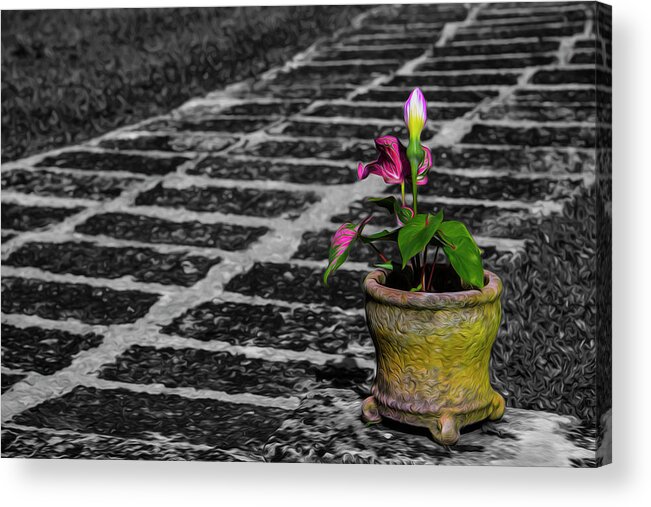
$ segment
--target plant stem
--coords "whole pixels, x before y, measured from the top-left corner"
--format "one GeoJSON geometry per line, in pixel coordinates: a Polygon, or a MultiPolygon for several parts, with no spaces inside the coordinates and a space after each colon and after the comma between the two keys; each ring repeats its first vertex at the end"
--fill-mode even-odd
{"type": "Polygon", "coordinates": [[[425,276],[427,261],[427,247],[428,245],[426,243],[423,253],[423,261],[421,269],[421,288],[423,292],[426,292],[425,276]]]}
{"type": "Polygon", "coordinates": [[[412,257],[412,258],[410,261],[412,269],[412,275],[413,273],[412,282],[413,282],[417,275],[416,276],[417,270],[417,266],[416,257],[412,257]]]}
{"type": "Polygon", "coordinates": [[[437,246],[432,264],[432,266],[429,277],[427,287],[428,292],[431,288],[433,278],[433,274],[435,269],[436,263],[438,256],[440,246],[437,246]]]}
{"type": "Polygon", "coordinates": [[[367,243],[367,245],[371,247],[379,256],[382,261],[382,262],[386,263],[389,262],[389,261],[377,247],[372,243],[367,243]]]}
{"type": "Polygon", "coordinates": [[[418,212],[418,205],[417,198],[418,190],[417,185],[415,181],[415,176],[417,171],[412,170],[412,174],[414,175],[412,179],[412,189],[413,203],[414,217],[418,212]]]}
{"type": "Polygon", "coordinates": [[[405,196],[405,184],[404,179],[401,183],[401,189],[402,205],[404,208],[406,199],[405,196]]]}

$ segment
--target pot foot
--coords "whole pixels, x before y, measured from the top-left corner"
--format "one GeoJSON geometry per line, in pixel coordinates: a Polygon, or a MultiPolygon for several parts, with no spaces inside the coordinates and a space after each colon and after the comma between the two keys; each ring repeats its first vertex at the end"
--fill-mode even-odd
{"type": "Polygon", "coordinates": [[[460,434],[456,419],[453,415],[445,414],[434,424],[429,429],[432,436],[435,441],[445,446],[453,445],[457,443],[460,437],[460,434]]]}
{"type": "Polygon", "coordinates": [[[362,404],[362,417],[363,421],[369,424],[376,424],[381,422],[382,418],[379,412],[376,401],[374,396],[370,396],[364,400],[362,404]]]}
{"type": "Polygon", "coordinates": [[[502,418],[504,414],[505,410],[505,400],[500,394],[496,393],[495,394],[492,406],[492,410],[488,416],[488,420],[494,421],[502,418]]]}

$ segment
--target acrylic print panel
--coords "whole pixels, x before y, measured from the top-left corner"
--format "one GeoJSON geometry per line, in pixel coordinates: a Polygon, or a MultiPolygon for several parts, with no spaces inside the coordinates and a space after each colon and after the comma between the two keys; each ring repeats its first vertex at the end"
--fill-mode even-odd
{"type": "Polygon", "coordinates": [[[592,467],[610,463],[611,7],[595,2],[507,3],[3,12],[2,251],[2,457],[592,467]]]}

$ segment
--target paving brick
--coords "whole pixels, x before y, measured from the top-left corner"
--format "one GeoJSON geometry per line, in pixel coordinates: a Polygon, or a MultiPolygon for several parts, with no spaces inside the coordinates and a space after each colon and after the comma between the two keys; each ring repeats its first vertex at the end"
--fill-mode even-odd
{"type": "Polygon", "coordinates": [[[601,51],[582,51],[578,52],[574,52],[568,63],[575,64],[604,65],[604,59],[601,51]]]}
{"type": "Polygon", "coordinates": [[[235,214],[258,216],[273,217],[285,214],[295,218],[311,204],[317,202],[318,198],[313,192],[266,191],[257,189],[210,187],[165,188],[160,184],[150,190],[142,193],[136,198],[135,205],[160,206],[189,209],[193,211],[230,213],[235,214]]]}
{"type": "Polygon", "coordinates": [[[145,439],[153,432],[168,437],[170,442],[201,444],[227,449],[242,447],[251,448],[261,446],[287,415],[285,411],[272,407],[264,407],[202,399],[190,399],[175,395],[138,393],[123,389],[99,390],[95,388],[80,386],[62,397],[49,400],[14,417],[13,423],[32,426],[93,433],[118,437],[145,439]]]}
{"type": "Polygon", "coordinates": [[[554,55],[536,55],[530,56],[526,55],[516,57],[512,56],[506,57],[496,55],[495,57],[468,58],[460,59],[428,59],[418,66],[415,71],[433,71],[437,70],[444,71],[465,70],[472,69],[476,70],[483,69],[513,69],[534,66],[550,65],[558,62],[554,55]]]}
{"type": "MultiPolygon", "coordinates": [[[[447,220],[459,220],[465,223],[473,234],[490,237],[521,238],[530,235],[531,230],[536,224],[538,219],[532,215],[524,202],[521,208],[506,209],[491,205],[446,203],[440,206],[422,202],[419,209],[434,211],[443,210],[447,220]]],[[[373,209],[369,204],[362,201],[357,201],[352,203],[347,212],[333,216],[331,222],[338,225],[350,221],[356,223],[367,216],[373,209]]],[[[373,223],[379,227],[394,227],[395,223],[392,217],[384,213],[375,213],[373,223]]]]}
{"type": "Polygon", "coordinates": [[[528,88],[516,90],[515,95],[518,100],[526,100],[529,102],[550,102],[554,104],[562,104],[570,102],[577,103],[583,103],[594,104],[597,99],[607,97],[608,93],[596,92],[594,87],[590,88],[565,88],[559,87],[557,88],[548,88],[544,89],[528,88]]]}
{"type": "Polygon", "coordinates": [[[459,168],[469,169],[476,168],[491,168],[516,172],[559,172],[580,173],[587,168],[594,167],[595,162],[593,153],[587,152],[574,152],[560,149],[554,150],[530,148],[525,150],[518,148],[478,147],[470,147],[459,145],[451,147],[432,147],[433,163],[435,167],[443,167],[452,169],[459,168]]]}
{"type": "Polygon", "coordinates": [[[497,27],[463,28],[455,33],[454,38],[455,41],[466,41],[516,38],[521,37],[568,37],[584,31],[584,22],[573,22],[560,25],[541,25],[536,23],[497,27]]]}
{"type": "Polygon", "coordinates": [[[216,248],[231,251],[244,250],[260,237],[268,232],[268,227],[250,227],[238,226],[226,223],[215,223],[207,224],[196,221],[174,222],[153,217],[135,215],[123,213],[106,213],[92,216],[85,222],[76,227],[76,232],[91,235],[104,235],[121,239],[152,243],[177,244],[216,248]]]}
{"type": "MultiPolygon", "coordinates": [[[[544,122],[550,121],[557,122],[595,122],[598,113],[595,106],[584,104],[575,105],[571,103],[550,105],[531,104],[527,102],[520,102],[516,101],[503,104],[499,104],[492,107],[487,111],[482,111],[478,114],[482,120],[496,120],[509,119],[518,121],[525,120],[544,122]]],[[[611,112],[604,109],[604,115],[609,116],[611,112]]]]}
{"type": "Polygon", "coordinates": [[[517,42],[495,43],[467,44],[436,47],[433,51],[433,57],[473,56],[486,55],[519,54],[531,54],[553,52],[558,50],[560,44],[558,40],[543,40],[535,42],[517,42]]]}
{"type": "MultiPolygon", "coordinates": [[[[162,333],[175,335],[207,342],[213,340],[223,341],[240,346],[270,347],[300,351],[311,350],[370,358],[373,353],[373,347],[368,334],[365,318],[360,315],[349,315],[338,310],[324,309],[317,311],[307,308],[297,308],[293,309],[271,305],[254,305],[243,303],[221,303],[207,302],[189,310],[161,329],[162,333]]],[[[327,258],[327,242],[324,255],[319,260],[327,258]]]]}
{"type": "MultiPolygon", "coordinates": [[[[25,378],[26,376],[25,374],[7,373],[1,373],[1,393],[3,394],[10,389],[18,382],[25,378]]],[[[4,448],[5,450],[4,441],[4,430],[3,432],[3,443],[2,447],[3,451],[4,456],[4,448]]]]}
{"type": "Polygon", "coordinates": [[[370,81],[373,77],[393,71],[402,64],[399,60],[388,62],[358,62],[353,63],[339,62],[335,65],[311,64],[307,64],[278,74],[268,83],[273,84],[295,85],[298,84],[312,84],[316,81],[320,84],[342,84],[353,85],[362,83],[366,81],[370,81]]]}
{"type": "Polygon", "coordinates": [[[6,313],[20,313],[54,320],[77,319],[90,324],[120,324],[134,322],[145,315],[149,309],[158,299],[158,295],[132,290],[115,290],[104,287],[96,287],[80,284],[49,282],[28,278],[2,277],[2,311],[6,313]]]}
{"type": "Polygon", "coordinates": [[[75,214],[83,210],[81,207],[67,208],[60,208],[33,206],[27,206],[11,203],[2,203],[1,208],[1,213],[2,227],[22,231],[40,229],[58,223],[75,214]]]}
{"type": "MultiPolygon", "coordinates": [[[[610,124],[612,121],[612,108],[610,104],[598,104],[595,108],[597,118],[596,119],[597,122],[610,124]]],[[[613,135],[609,131],[609,136],[613,135]]],[[[599,143],[596,144],[599,145],[599,143]]]]}
{"type": "MultiPolygon", "coordinates": [[[[324,117],[341,116],[355,118],[365,118],[394,119],[399,120],[403,118],[403,113],[400,102],[393,105],[381,105],[367,104],[362,102],[353,104],[329,104],[316,107],[311,112],[305,114],[324,117]]],[[[453,105],[444,107],[434,106],[428,106],[428,119],[435,121],[453,119],[461,116],[472,109],[475,105],[453,105]]]]}
{"type": "MultiPolygon", "coordinates": [[[[249,117],[237,118],[226,116],[203,118],[190,119],[159,119],[151,121],[137,127],[139,130],[154,131],[168,131],[181,132],[186,131],[240,133],[247,133],[259,130],[275,120],[273,117],[263,117],[253,118],[249,117]]],[[[153,149],[164,149],[168,150],[173,148],[163,146],[162,148],[150,148],[153,149]]],[[[167,141],[169,145],[169,137],[167,141]]],[[[267,109],[276,110],[271,108],[267,109]]]]}
{"type": "MultiPolygon", "coordinates": [[[[379,137],[385,135],[392,135],[404,138],[409,136],[406,127],[403,123],[392,125],[388,124],[380,125],[369,123],[362,124],[339,121],[335,122],[322,122],[299,120],[284,123],[270,130],[270,133],[277,135],[308,137],[312,136],[330,138],[336,137],[365,139],[379,137]]],[[[433,136],[438,129],[428,124],[423,131],[422,136],[424,140],[433,136]]]]}
{"type": "Polygon", "coordinates": [[[118,150],[134,150],[147,151],[151,150],[160,151],[183,151],[183,147],[174,147],[173,142],[174,138],[166,135],[153,135],[149,136],[143,136],[131,138],[112,138],[101,141],[99,145],[104,148],[118,150]]]}
{"type": "Polygon", "coordinates": [[[62,153],[58,155],[46,157],[36,165],[42,167],[64,167],[91,171],[95,170],[110,171],[124,171],[149,175],[163,175],[175,171],[178,166],[186,162],[188,158],[178,156],[162,158],[154,158],[145,156],[119,153],[103,153],[76,151],[62,153]]]}
{"type": "Polygon", "coordinates": [[[489,8],[480,10],[477,17],[478,20],[491,20],[491,22],[502,20],[506,20],[510,18],[520,18],[524,16],[531,17],[532,22],[539,18],[553,16],[555,18],[548,21],[553,22],[582,21],[586,18],[586,12],[582,7],[575,10],[564,10],[560,12],[547,11],[538,13],[523,11],[505,11],[502,9],[489,8]]]}
{"type": "Polygon", "coordinates": [[[327,185],[352,183],[357,180],[356,172],[354,168],[331,164],[325,162],[317,166],[298,163],[278,162],[272,159],[242,159],[214,157],[210,157],[203,160],[193,168],[188,170],[188,174],[208,176],[214,178],[249,180],[264,180],[283,181],[304,184],[322,184],[327,185]]]}
{"type": "Polygon", "coordinates": [[[473,125],[471,132],[465,135],[461,142],[468,143],[521,145],[534,147],[539,146],[578,147],[589,148],[595,146],[595,129],[586,127],[544,127],[526,128],[486,125],[473,125]]]}
{"type": "Polygon", "coordinates": [[[39,171],[19,169],[2,173],[2,188],[24,193],[45,196],[51,196],[100,200],[108,200],[118,197],[124,189],[128,188],[140,180],[135,178],[112,178],[96,175],[84,175],[46,171],[39,171]]]}
{"type": "Polygon", "coordinates": [[[371,379],[372,371],[352,367],[342,362],[316,365],[307,361],[286,360],[280,361],[270,361],[238,355],[233,355],[225,351],[213,352],[189,348],[184,349],[143,347],[135,345],[116,358],[115,363],[103,366],[99,374],[100,378],[122,382],[141,384],[160,384],[170,387],[189,387],[227,392],[232,395],[246,393],[274,397],[292,397],[320,385],[353,389],[361,387],[371,379]]]}
{"type": "MultiPolygon", "coordinates": [[[[498,95],[498,91],[490,89],[464,90],[453,90],[455,89],[446,90],[442,89],[428,92],[427,90],[422,90],[425,94],[441,102],[478,102],[488,97],[494,97],[498,95]]],[[[403,102],[409,97],[410,90],[408,88],[400,89],[395,89],[378,87],[367,91],[356,97],[356,100],[362,101],[403,102]]]]}
{"type": "MultiPolygon", "coordinates": [[[[195,448],[182,445],[175,446],[164,440],[142,441],[131,439],[79,434],[74,432],[48,434],[48,430],[23,429],[3,429],[2,440],[2,454],[3,458],[20,457],[55,459],[121,459],[136,460],[211,461],[225,462],[242,461],[229,453],[215,448],[211,449],[195,448]]],[[[257,453],[253,452],[243,460],[260,459],[257,453]]],[[[241,451],[238,456],[245,453],[241,451]]]]}
{"type": "Polygon", "coordinates": [[[531,79],[531,83],[548,85],[561,84],[595,84],[598,80],[604,84],[611,85],[610,73],[596,70],[593,68],[580,68],[582,69],[543,70],[536,72],[531,79]]]}
{"type": "Polygon", "coordinates": [[[444,173],[430,172],[428,184],[420,188],[421,195],[432,195],[454,197],[465,197],[489,200],[508,200],[531,201],[559,198],[568,198],[577,187],[583,183],[579,181],[560,181],[556,179],[540,178],[521,178],[504,176],[494,177],[469,177],[444,173]]]}
{"type": "Polygon", "coordinates": [[[376,152],[372,140],[362,143],[358,141],[354,143],[347,141],[330,139],[314,141],[295,139],[285,139],[283,140],[268,140],[248,145],[238,149],[235,153],[249,156],[272,157],[317,158],[328,160],[344,160],[355,161],[376,159],[376,152]]]}
{"type": "Polygon", "coordinates": [[[409,60],[417,57],[424,53],[425,49],[421,46],[407,47],[395,48],[391,47],[381,48],[358,48],[350,47],[342,49],[331,49],[320,52],[314,56],[314,61],[330,61],[363,60],[370,61],[375,60],[398,59],[409,60]]]}
{"type": "Polygon", "coordinates": [[[298,99],[308,99],[313,100],[322,99],[342,99],[358,88],[352,84],[320,84],[318,79],[315,80],[307,80],[304,82],[293,82],[282,84],[273,84],[263,83],[257,86],[257,90],[261,93],[270,94],[277,98],[298,99]]]}
{"type": "Polygon", "coordinates": [[[88,242],[44,243],[32,242],[24,245],[5,260],[6,264],[16,266],[30,266],[53,272],[112,279],[129,276],[138,281],[173,285],[190,286],[204,278],[210,268],[221,261],[220,257],[210,258],[178,253],[169,253],[163,254],[147,248],[123,247],[107,247],[88,242]]]}
{"type": "Polygon", "coordinates": [[[478,73],[464,74],[458,74],[417,75],[397,75],[385,84],[388,86],[406,86],[410,87],[445,86],[474,86],[497,85],[513,85],[517,83],[518,75],[514,73],[496,73],[482,74],[478,73]]]}
{"type": "Polygon", "coordinates": [[[285,116],[293,114],[310,104],[309,101],[300,101],[256,102],[252,101],[234,105],[219,111],[221,115],[261,116],[269,116],[274,115],[285,116]]]}
{"type": "Polygon", "coordinates": [[[575,41],[574,46],[575,49],[580,48],[594,49],[596,47],[597,43],[595,39],[583,39],[575,41]]]}
{"type": "Polygon", "coordinates": [[[103,341],[103,336],[93,333],[81,335],[70,333],[66,331],[35,327],[19,328],[2,324],[2,366],[25,371],[33,371],[43,375],[49,375],[61,369],[70,365],[74,356],[81,351],[97,347],[103,341]]]}
{"type": "Polygon", "coordinates": [[[130,138],[116,138],[103,140],[99,144],[102,148],[117,150],[158,151],[183,152],[190,151],[205,151],[216,152],[225,149],[238,141],[237,137],[200,132],[192,132],[188,133],[182,133],[168,136],[164,135],[149,135],[130,138]]]}
{"type": "Polygon", "coordinates": [[[393,32],[377,34],[377,33],[367,34],[363,33],[346,35],[342,36],[334,41],[339,47],[362,46],[370,47],[374,46],[401,45],[418,45],[424,48],[431,47],[436,41],[441,34],[436,31],[419,29],[415,29],[408,32],[393,32]]]}
{"type": "Polygon", "coordinates": [[[343,308],[361,308],[363,303],[361,284],[365,272],[357,271],[340,270],[329,281],[329,287],[325,287],[322,283],[323,269],[288,264],[256,263],[249,272],[235,276],[226,286],[226,290],[244,294],[290,301],[298,301],[304,303],[316,303],[343,308]]]}

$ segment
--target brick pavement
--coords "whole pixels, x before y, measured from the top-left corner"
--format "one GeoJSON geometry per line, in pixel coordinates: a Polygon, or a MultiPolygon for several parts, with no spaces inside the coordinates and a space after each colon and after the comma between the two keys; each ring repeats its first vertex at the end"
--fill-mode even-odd
{"type": "MultiPolygon", "coordinates": [[[[361,216],[363,198],[387,191],[375,178],[355,185],[355,162],[375,158],[371,137],[390,131],[404,136],[400,107],[412,87],[420,85],[428,99],[430,120],[426,136],[435,158],[434,185],[424,191],[424,202],[468,223],[486,252],[486,264],[506,279],[528,253],[532,230],[595,184],[595,142],[609,129],[610,107],[596,108],[597,101],[609,101],[610,47],[596,45],[595,4],[503,4],[379,6],[350,21],[352,25],[260,77],[191,101],[171,113],[124,128],[92,141],[2,165],[2,238],[2,386],[3,456],[468,464],[594,465],[596,441],[589,418],[539,403],[541,392],[527,392],[527,382],[497,367],[495,379],[510,405],[504,421],[471,430],[454,450],[438,447],[421,432],[386,424],[367,429],[358,419],[359,401],[367,393],[373,373],[373,347],[365,328],[360,281],[371,258],[358,251],[326,290],[320,283],[329,237],[343,219],[361,216]],[[601,76],[595,87],[595,60],[601,76]]],[[[507,306],[499,341],[516,339],[507,306]]]]}

